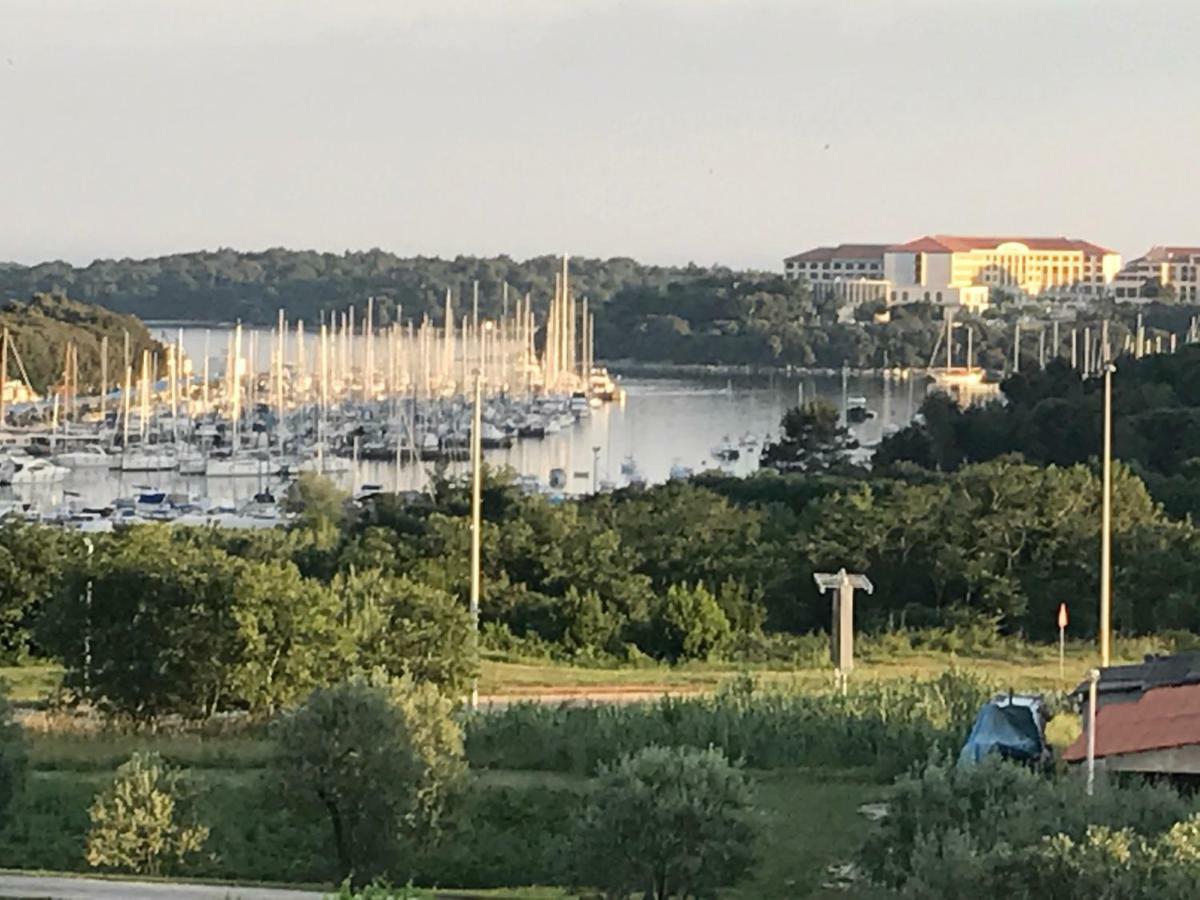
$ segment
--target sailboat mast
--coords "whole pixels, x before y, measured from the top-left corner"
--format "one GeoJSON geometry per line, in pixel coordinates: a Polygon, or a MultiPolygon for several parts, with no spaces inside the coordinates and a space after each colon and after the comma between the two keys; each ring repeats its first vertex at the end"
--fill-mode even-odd
{"type": "Polygon", "coordinates": [[[9,340],[9,329],[5,325],[0,342],[0,428],[5,427],[6,422],[7,384],[8,352],[9,340]]]}

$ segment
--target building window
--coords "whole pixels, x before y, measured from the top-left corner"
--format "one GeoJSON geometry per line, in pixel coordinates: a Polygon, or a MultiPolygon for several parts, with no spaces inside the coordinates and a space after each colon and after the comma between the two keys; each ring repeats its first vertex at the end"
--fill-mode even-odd
{"type": "Polygon", "coordinates": [[[930,292],[925,290],[923,298],[925,302],[929,302],[931,298],[930,297],[930,292]]]}
{"type": "Polygon", "coordinates": [[[943,296],[941,291],[936,291],[936,302],[940,304],[943,302],[943,296]]]}
{"type": "Polygon", "coordinates": [[[891,293],[891,301],[893,304],[896,303],[897,299],[897,293],[894,289],[891,293]]]}

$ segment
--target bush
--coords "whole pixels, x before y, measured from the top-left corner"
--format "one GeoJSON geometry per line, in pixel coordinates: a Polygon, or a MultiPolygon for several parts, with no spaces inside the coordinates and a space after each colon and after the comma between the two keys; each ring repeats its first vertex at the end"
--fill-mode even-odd
{"type": "MultiPolygon", "coordinates": [[[[977,885],[1009,872],[1011,851],[1019,854],[1038,846],[1044,836],[1057,834],[1072,841],[1084,840],[1093,823],[1143,836],[1159,835],[1187,817],[1195,806],[1170,788],[1137,784],[1126,786],[1100,779],[1094,798],[1086,798],[1081,772],[1053,778],[1011,763],[991,760],[967,769],[931,763],[920,773],[904,777],[896,783],[887,816],[874,826],[860,855],[865,870],[872,879],[894,888],[904,888],[915,896],[961,896],[953,893],[938,894],[936,885],[945,883],[947,891],[971,877],[977,885]]],[[[1093,896],[1086,892],[1070,896],[1093,896]]]]}
{"type": "Polygon", "coordinates": [[[168,766],[155,753],[136,753],[118,769],[112,783],[95,800],[90,810],[91,828],[87,839],[86,858],[89,865],[142,875],[160,875],[177,867],[201,850],[208,836],[208,828],[190,821],[188,806],[191,799],[182,783],[179,771],[168,766]]]}
{"type": "Polygon", "coordinates": [[[391,685],[359,677],[313,693],[301,707],[279,719],[274,730],[280,749],[279,768],[286,796],[300,804],[319,809],[329,819],[340,878],[352,878],[357,885],[389,872],[402,837],[422,837],[436,827],[447,793],[461,773],[462,733],[450,717],[451,705],[430,686],[404,681],[391,685]]]}
{"type": "Polygon", "coordinates": [[[731,631],[728,619],[715,598],[702,584],[670,586],[651,624],[652,635],[649,648],[652,656],[673,661],[689,659],[706,659],[716,654],[728,641],[731,631]]]}
{"type": "Polygon", "coordinates": [[[734,884],[750,869],[758,829],[750,817],[751,791],[745,776],[719,750],[649,747],[602,770],[578,827],[573,853],[579,883],[604,889],[611,896],[623,897],[634,891],[643,891],[652,898],[712,896],[716,889],[734,884]]]}
{"type": "Polygon", "coordinates": [[[13,720],[5,683],[0,680],[0,821],[12,801],[23,781],[27,763],[26,747],[23,729],[13,720]]]}

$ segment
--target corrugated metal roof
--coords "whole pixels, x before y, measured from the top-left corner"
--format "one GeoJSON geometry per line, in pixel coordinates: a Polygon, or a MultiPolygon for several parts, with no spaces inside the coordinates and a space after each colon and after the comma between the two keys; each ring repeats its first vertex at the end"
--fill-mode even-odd
{"type": "MultiPolygon", "coordinates": [[[[1096,756],[1102,757],[1179,747],[1200,743],[1200,684],[1149,689],[1136,702],[1113,704],[1097,710],[1096,734],[1096,756]]],[[[1065,760],[1075,762],[1086,760],[1088,739],[1084,733],[1062,754],[1065,760]]]]}

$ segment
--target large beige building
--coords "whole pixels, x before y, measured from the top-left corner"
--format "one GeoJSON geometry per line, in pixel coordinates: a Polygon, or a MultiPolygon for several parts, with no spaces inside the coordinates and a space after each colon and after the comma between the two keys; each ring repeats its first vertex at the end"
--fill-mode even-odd
{"type": "Polygon", "coordinates": [[[884,298],[891,304],[926,302],[972,308],[985,308],[993,291],[1016,297],[1086,298],[1108,295],[1121,266],[1119,254],[1086,241],[1062,237],[972,237],[945,235],[929,235],[898,245],[843,245],[817,248],[785,259],[785,276],[807,280],[817,292],[831,290],[850,301],[884,298]]]}
{"type": "Polygon", "coordinates": [[[885,256],[885,277],[891,284],[890,302],[899,303],[926,300],[974,307],[985,305],[992,290],[1017,297],[1096,297],[1108,294],[1121,266],[1120,254],[1086,241],[1062,237],[1048,238],[1020,237],[974,237],[931,235],[889,248],[885,256]]]}
{"type": "Polygon", "coordinates": [[[1152,299],[1170,293],[1179,301],[1196,302],[1200,297],[1200,247],[1172,246],[1154,246],[1144,255],[1128,263],[1119,273],[1114,281],[1113,289],[1116,299],[1152,299]]]}

